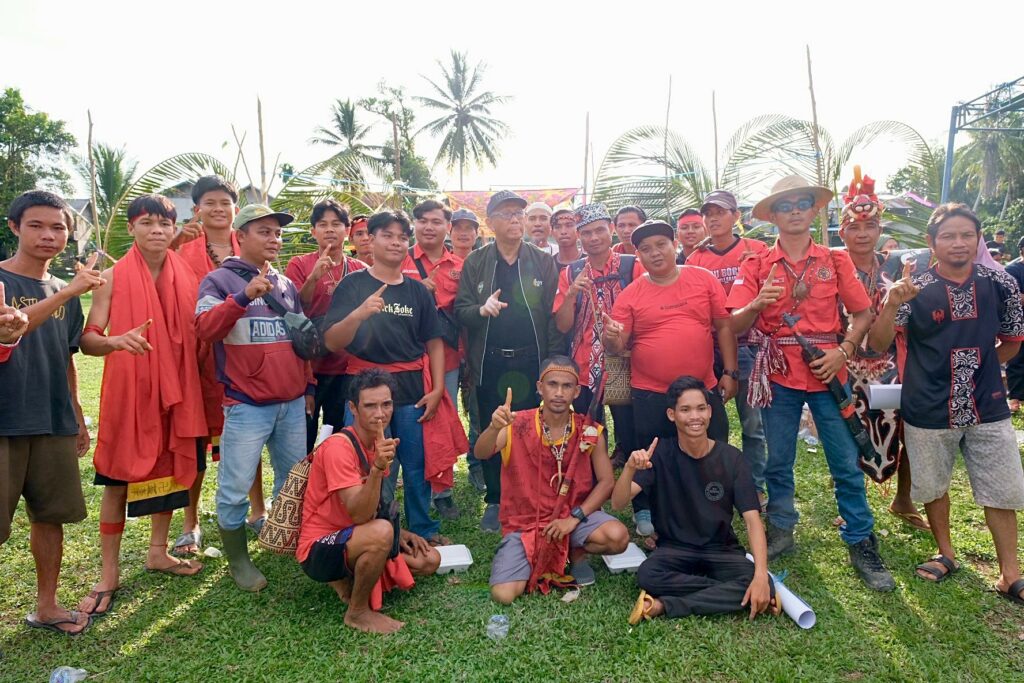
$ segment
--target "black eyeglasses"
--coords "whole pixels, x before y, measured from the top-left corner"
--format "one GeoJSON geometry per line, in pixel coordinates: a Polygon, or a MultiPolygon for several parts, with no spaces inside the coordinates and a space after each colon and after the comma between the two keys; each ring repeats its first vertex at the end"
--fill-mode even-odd
{"type": "Polygon", "coordinates": [[[794,208],[802,212],[813,208],[815,202],[813,197],[807,197],[799,199],[795,202],[788,200],[781,200],[772,205],[772,211],[776,213],[788,213],[792,212],[794,208]]]}

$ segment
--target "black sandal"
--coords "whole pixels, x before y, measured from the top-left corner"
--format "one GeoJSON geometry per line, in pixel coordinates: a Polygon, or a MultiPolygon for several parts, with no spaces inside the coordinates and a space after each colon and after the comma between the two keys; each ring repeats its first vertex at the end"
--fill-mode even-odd
{"type": "Polygon", "coordinates": [[[960,569],[960,565],[941,554],[937,554],[925,562],[917,565],[915,573],[920,579],[935,583],[940,583],[948,578],[960,569]],[[947,571],[943,571],[932,566],[928,563],[938,563],[947,571]],[[920,575],[920,570],[934,577],[934,579],[929,579],[920,575]]]}
{"type": "Polygon", "coordinates": [[[1024,605],[1024,598],[1021,597],[1021,592],[1024,591],[1024,578],[1020,578],[1012,583],[1007,591],[1003,591],[997,588],[996,591],[998,593],[1003,597],[1019,605],[1024,605]]]}

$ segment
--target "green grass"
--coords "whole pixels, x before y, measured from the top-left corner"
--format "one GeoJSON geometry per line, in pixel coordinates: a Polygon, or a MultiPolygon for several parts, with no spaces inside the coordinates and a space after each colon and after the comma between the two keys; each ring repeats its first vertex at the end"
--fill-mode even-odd
{"type": "MultiPolygon", "coordinates": [[[[609,575],[597,559],[598,583],[568,605],[554,596],[525,598],[508,609],[493,604],[488,597],[489,562],[498,539],[475,528],[483,503],[460,473],[456,499],[465,517],[443,526],[443,533],[471,548],[476,564],[465,574],[425,578],[410,592],[386,596],[385,613],[408,623],[401,633],[385,638],[359,634],[342,625],[343,609],[330,588],[308,580],[293,559],[250,549],[271,585],[259,595],[243,594],[232,585],[224,559],[204,559],[207,568],[195,579],[150,575],[141,569],[150,531],[148,521],[128,521],[122,553],[122,589],[114,611],[77,640],[26,629],[21,619],[33,609],[35,587],[26,516],[19,510],[11,540],[0,549],[0,681],[42,681],[59,664],[85,667],[99,681],[425,681],[444,680],[617,681],[960,680],[1008,682],[1024,680],[1024,611],[995,596],[990,589],[996,573],[994,550],[979,508],[971,503],[965,472],[958,468],[954,485],[954,539],[965,565],[963,571],[939,587],[913,578],[913,566],[934,551],[930,535],[913,532],[884,512],[888,499],[878,487],[869,487],[878,530],[887,530],[881,550],[897,581],[897,591],[883,595],[870,592],[856,579],[832,522],[836,512],[821,451],[798,457],[799,550],[772,568],[791,572],[787,583],[815,609],[819,624],[806,632],[784,617],[750,622],[739,616],[656,621],[630,629],[625,619],[638,591],[630,574],[609,575]],[[507,640],[496,644],[485,637],[485,622],[494,613],[508,614],[512,626],[507,640]]],[[[67,528],[60,600],[74,606],[99,577],[98,516],[101,489],[85,483],[89,520],[67,528]]],[[[84,412],[96,420],[101,362],[79,358],[84,412]]],[[[212,512],[215,467],[211,467],[202,508],[212,512]]],[[[203,521],[207,539],[217,545],[215,520],[208,513],[203,521]]],[[[83,482],[92,482],[91,462],[85,457],[81,466],[83,482]]],[[[172,527],[172,538],[180,530],[180,515],[172,527]]]]}

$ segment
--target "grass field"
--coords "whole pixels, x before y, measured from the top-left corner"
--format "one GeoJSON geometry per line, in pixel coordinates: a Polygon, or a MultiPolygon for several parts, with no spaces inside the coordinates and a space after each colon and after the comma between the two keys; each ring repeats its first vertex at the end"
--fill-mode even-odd
{"type": "MultiPolygon", "coordinates": [[[[804,632],[786,618],[760,618],[752,623],[739,616],[650,622],[631,629],[625,619],[637,593],[632,575],[609,575],[598,560],[598,582],[567,605],[554,596],[529,597],[503,609],[488,598],[489,561],[499,538],[476,529],[483,502],[459,474],[456,499],[465,516],[441,528],[446,535],[471,547],[476,564],[465,574],[425,578],[409,593],[388,595],[384,611],[408,624],[399,634],[385,638],[356,633],[342,625],[343,609],[330,588],[308,580],[293,559],[250,549],[271,584],[257,596],[237,591],[226,571],[226,559],[205,559],[206,569],[194,579],[148,574],[141,568],[149,536],[149,521],[128,521],[122,553],[122,589],[113,612],[76,640],[25,628],[21,620],[33,609],[35,587],[26,516],[19,510],[12,537],[0,550],[0,682],[45,681],[51,668],[64,664],[86,668],[95,681],[636,681],[942,680],[1007,682],[1024,680],[1024,610],[996,596],[990,588],[996,576],[994,550],[980,511],[970,500],[965,472],[959,467],[954,484],[954,538],[964,570],[939,587],[914,578],[913,566],[934,552],[930,536],[911,530],[885,512],[888,499],[878,487],[869,488],[885,559],[897,579],[897,590],[886,595],[869,592],[854,575],[832,522],[837,513],[821,451],[798,457],[799,550],[771,568],[791,572],[786,583],[817,611],[818,625],[804,632]],[[494,612],[510,616],[510,636],[498,644],[485,638],[485,623],[494,612]]],[[[67,527],[60,600],[73,607],[99,577],[98,514],[101,490],[91,485],[91,461],[84,457],[81,468],[89,511],[88,521],[67,527]]],[[[79,359],[83,407],[95,423],[102,363],[96,359],[79,359]]],[[[219,546],[212,515],[215,467],[211,467],[203,502],[206,539],[219,546]]],[[[172,538],[180,531],[180,515],[172,526],[172,538]]]]}

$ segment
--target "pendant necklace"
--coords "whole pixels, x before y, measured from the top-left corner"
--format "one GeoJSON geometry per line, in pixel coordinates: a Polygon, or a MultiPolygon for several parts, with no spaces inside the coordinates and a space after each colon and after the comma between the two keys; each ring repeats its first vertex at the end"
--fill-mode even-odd
{"type": "Polygon", "coordinates": [[[556,491],[561,487],[564,477],[562,468],[563,458],[567,447],[569,435],[572,423],[572,418],[570,417],[565,426],[560,444],[556,445],[551,436],[550,431],[542,414],[540,420],[544,439],[557,463],[557,473],[550,478],[549,485],[556,491]]]}
{"type": "Polygon", "coordinates": [[[792,289],[792,297],[798,303],[803,302],[809,294],[810,288],[808,284],[804,282],[804,278],[809,268],[814,261],[814,257],[808,257],[801,272],[799,277],[784,257],[781,261],[786,271],[795,282],[792,289]]]}

